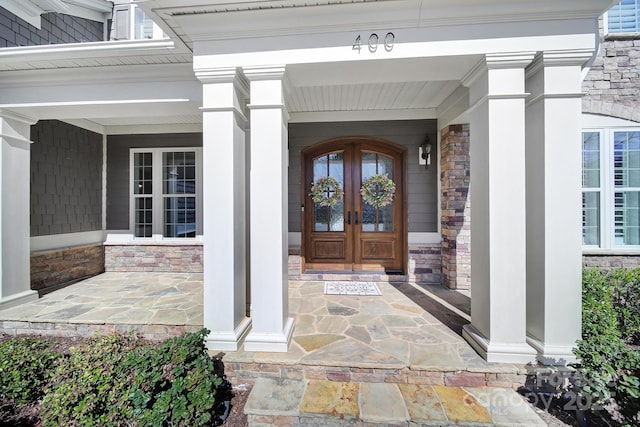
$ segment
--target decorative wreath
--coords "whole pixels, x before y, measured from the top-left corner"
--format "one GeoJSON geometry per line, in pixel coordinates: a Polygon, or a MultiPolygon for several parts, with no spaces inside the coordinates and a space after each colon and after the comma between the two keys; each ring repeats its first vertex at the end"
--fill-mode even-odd
{"type": "Polygon", "coordinates": [[[365,202],[374,207],[379,208],[386,206],[392,202],[396,191],[396,186],[393,180],[386,174],[375,174],[362,182],[360,193],[364,201],[365,202]]]}
{"type": "Polygon", "coordinates": [[[315,183],[311,187],[309,195],[311,196],[313,201],[321,206],[332,206],[337,204],[343,198],[343,190],[337,180],[331,176],[324,176],[317,179],[315,183]]]}

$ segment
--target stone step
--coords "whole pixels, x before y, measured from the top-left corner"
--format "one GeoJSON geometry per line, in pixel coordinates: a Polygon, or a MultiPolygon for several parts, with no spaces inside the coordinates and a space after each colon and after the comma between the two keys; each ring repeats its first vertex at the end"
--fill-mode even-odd
{"type": "Polygon", "coordinates": [[[411,384],[345,382],[322,380],[304,380],[257,378],[244,408],[250,427],[263,427],[275,425],[290,426],[418,426],[423,425],[434,426],[461,425],[484,426],[541,427],[546,426],[525,400],[512,389],[493,387],[463,387],[411,384]]]}

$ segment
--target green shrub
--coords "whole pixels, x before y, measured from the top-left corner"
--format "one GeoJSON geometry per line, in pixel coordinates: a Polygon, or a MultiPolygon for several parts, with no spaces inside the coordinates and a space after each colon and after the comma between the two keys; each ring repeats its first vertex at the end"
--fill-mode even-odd
{"type": "Polygon", "coordinates": [[[143,426],[163,426],[172,425],[199,426],[216,424],[219,420],[214,415],[224,411],[224,401],[230,399],[230,390],[216,372],[215,361],[208,356],[203,340],[205,331],[195,334],[189,334],[167,340],[157,349],[147,348],[131,356],[125,363],[125,368],[131,372],[132,384],[130,399],[133,404],[135,416],[143,426]]]}
{"type": "Polygon", "coordinates": [[[228,395],[222,379],[215,372],[215,361],[208,356],[203,341],[208,331],[202,331],[170,339],[159,345],[149,343],[130,336],[114,335],[93,339],[86,344],[73,349],[67,363],[61,364],[56,371],[42,405],[43,425],[94,426],[116,426],[129,425],[152,426],[197,426],[212,425],[220,423],[215,411],[221,410],[228,395]]]}
{"type": "Polygon", "coordinates": [[[0,344],[0,397],[14,399],[17,404],[22,404],[32,401],[36,401],[41,398],[44,385],[48,382],[51,372],[55,365],[59,355],[50,349],[50,345],[47,341],[33,338],[20,338],[10,340],[0,344]]]}
{"type": "Polygon", "coordinates": [[[575,354],[581,361],[579,389],[584,401],[597,405],[608,406],[611,417],[616,421],[623,424],[637,424],[640,410],[640,352],[631,348],[626,341],[633,335],[628,329],[629,325],[638,325],[640,313],[637,308],[638,300],[630,300],[630,295],[637,291],[640,270],[614,270],[610,271],[590,269],[583,272],[583,327],[582,340],[578,342],[575,354]]]}
{"type": "Polygon", "coordinates": [[[122,365],[128,353],[143,345],[143,341],[136,339],[132,336],[116,335],[92,338],[84,344],[71,349],[69,358],[58,366],[43,400],[41,408],[43,424],[52,426],[69,425],[96,426],[100,425],[109,426],[125,425],[132,412],[126,393],[128,386],[125,372],[122,365]]]}
{"type": "Polygon", "coordinates": [[[610,274],[614,283],[615,292],[614,299],[617,309],[617,313],[619,326],[622,337],[626,342],[635,345],[640,345],[640,269],[618,269],[612,271],[610,274]]]}

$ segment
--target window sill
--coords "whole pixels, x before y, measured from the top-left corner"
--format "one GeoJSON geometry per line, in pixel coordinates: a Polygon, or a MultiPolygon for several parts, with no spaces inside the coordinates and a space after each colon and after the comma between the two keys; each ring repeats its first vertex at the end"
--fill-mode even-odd
{"type": "Polygon", "coordinates": [[[584,255],[591,255],[614,256],[640,256],[640,248],[620,248],[610,249],[588,248],[583,248],[582,253],[584,255]]]}
{"type": "Polygon", "coordinates": [[[104,244],[106,246],[194,246],[203,245],[203,236],[197,236],[194,238],[164,238],[160,235],[149,238],[137,238],[130,234],[108,234],[104,244]]]}
{"type": "Polygon", "coordinates": [[[627,40],[633,40],[640,39],[640,33],[634,32],[632,33],[609,33],[604,35],[604,40],[606,41],[627,40]]]}

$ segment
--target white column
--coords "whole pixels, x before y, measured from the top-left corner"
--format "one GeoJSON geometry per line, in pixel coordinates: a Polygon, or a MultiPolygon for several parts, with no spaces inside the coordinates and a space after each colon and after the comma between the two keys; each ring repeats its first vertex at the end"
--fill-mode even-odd
{"type": "Polygon", "coordinates": [[[546,364],[564,364],[577,360],[571,351],[581,335],[581,110],[581,66],[591,57],[592,51],[571,51],[567,52],[545,52],[538,55],[526,72],[526,88],[531,94],[526,110],[527,236],[527,342],[537,350],[539,360],[546,364]]]}
{"type": "Polygon", "coordinates": [[[245,342],[245,351],[258,351],[286,352],[292,335],[294,322],[289,316],[287,263],[288,253],[288,184],[287,175],[288,161],[287,112],[284,100],[284,86],[285,66],[275,67],[254,67],[242,69],[250,82],[250,126],[251,130],[250,213],[251,304],[252,329],[245,342]]]}
{"type": "Polygon", "coordinates": [[[246,119],[243,110],[248,85],[236,69],[196,70],[196,75],[203,84],[203,221],[204,243],[204,326],[211,331],[206,340],[208,349],[234,351],[238,350],[251,325],[251,320],[246,315],[247,256],[246,239],[246,141],[244,129],[246,119]]]}
{"type": "Polygon", "coordinates": [[[470,110],[471,204],[473,211],[471,218],[471,324],[464,327],[463,336],[488,362],[526,363],[535,359],[535,352],[526,342],[526,257],[525,160],[525,68],[535,56],[532,52],[508,55],[488,55],[463,82],[470,90],[470,110]]]}
{"type": "Polygon", "coordinates": [[[9,112],[0,110],[0,259],[0,309],[20,304],[38,298],[37,292],[30,289],[30,131],[30,127],[35,121],[9,112]]]}

